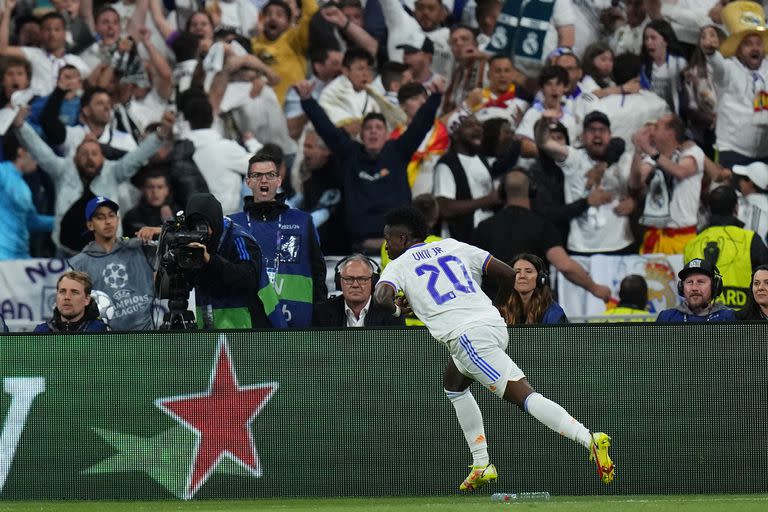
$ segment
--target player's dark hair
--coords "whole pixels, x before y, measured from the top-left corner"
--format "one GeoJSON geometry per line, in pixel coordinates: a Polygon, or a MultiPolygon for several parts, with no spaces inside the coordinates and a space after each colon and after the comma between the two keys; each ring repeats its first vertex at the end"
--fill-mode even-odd
{"type": "Polygon", "coordinates": [[[396,226],[405,227],[410,233],[413,240],[422,241],[428,236],[428,227],[427,222],[423,214],[416,208],[412,206],[408,206],[390,211],[385,218],[385,224],[391,226],[396,226]]]}

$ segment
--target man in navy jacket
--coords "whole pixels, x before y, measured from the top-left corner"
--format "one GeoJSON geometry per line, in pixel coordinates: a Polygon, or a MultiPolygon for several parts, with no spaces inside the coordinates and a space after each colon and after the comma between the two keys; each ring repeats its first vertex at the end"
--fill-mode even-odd
{"type": "Polygon", "coordinates": [[[403,135],[395,140],[390,140],[385,118],[379,113],[369,113],[363,120],[361,131],[362,143],[356,141],[332,123],[322,108],[311,96],[313,84],[307,81],[298,82],[295,87],[301,99],[302,108],[329,149],[340,159],[345,181],[344,194],[346,213],[346,228],[354,248],[377,251],[381,246],[385,214],[392,209],[410,204],[411,194],[407,176],[407,166],[413,154],[433,126],[445,87],[444,81],[436,80],[430,86],[433,93],[419,110],[403,135]]]}
{"type": "Polygon", "coordinates": [[[716,266],[706,260],[696,258],[689,261],[679,273],[678,293],[685,299],[682,303],[676,307],[662,311],[657,318],[657,322],[681,323],[720,322],[732,321],[736,320],[734,311],[714,301],[722,290],[722,278],[716,266]]]}

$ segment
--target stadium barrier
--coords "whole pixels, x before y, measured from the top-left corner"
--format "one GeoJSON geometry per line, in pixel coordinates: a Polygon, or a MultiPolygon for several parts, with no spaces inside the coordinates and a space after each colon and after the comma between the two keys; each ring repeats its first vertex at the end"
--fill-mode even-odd
{"type": "MultiPolygon", "coordinates": [[[[74,336],[13,334],[1,337],[0,368],[4,392],[0,401],[0,497],[7,499],[135,499],[311,496],[451,495],[465,476],[470,457],[452,408],[442,390],[441,377],[448,353],[422,329],[231,332],[117,333],[74,336]]],[[[601,485],[585,449],[549,430],[524,413],[475,385],[473,390],[484,413],[491,457],[499,469],[499,482],[486,491],[549,491],[555,495],[763,492],[768,491],[768,386],[768,328],[766,324],[648,325],[634,323],[512,328],[509,352],[539,391],[557,401],[590,428],[612,434],[617,474],[614,485],[601,485]]]]}

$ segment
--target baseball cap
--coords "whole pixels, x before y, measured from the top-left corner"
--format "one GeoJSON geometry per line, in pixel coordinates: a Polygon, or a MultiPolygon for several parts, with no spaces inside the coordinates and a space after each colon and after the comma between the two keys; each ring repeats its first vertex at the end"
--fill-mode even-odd
{"type": "Polygon", "coordinates": [[[90,221],[96,210],[101,206],[107,206],[116,212],[120,210],[118,204],[106,197],[102,196],[97,196],[88,201],[85,210],[85,217],[86,221],[90,221]]]}
{"type": "Polygon", "coordinates": [[[678,274],[679,279],[682,280],[686,279],[689,275],[698,273],[707,275],[714,280],[716,274],[720,274],[716,266],[705,260],[698,258],[694,258],[688,262],[678,274]]]}
{"type": "Polygon", "coordinates": [[[434,54],[434,44],[423,32],[417,31],[413,31],[403,43],[395,47],[398,49],[402,49],[406,54],[410,54],[422,51],[427,53],[434,54]]]}
{"type": "Polygon", "coordinates": [[[754,162],[746,166],[734,165],[732,169],[733,173],[737,175],[747,177],[758,187],[765,190],[768,189],[768,165],[761,162],[754,162]]]}
{"type": "Polygon", "coordinates": [[[610,129],[610,121],[606,114],[600,111],[593,111],[586,115],[583,121],[583,127],[587,128],[586,127],[590,124],[594,122],[598,122],[603,124],[610,129]]]}

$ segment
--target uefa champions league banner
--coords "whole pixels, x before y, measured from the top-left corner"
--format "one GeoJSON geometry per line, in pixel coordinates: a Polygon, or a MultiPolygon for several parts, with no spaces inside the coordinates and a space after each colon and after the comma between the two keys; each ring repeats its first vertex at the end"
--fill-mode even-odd
{"type": "MultiPolygon", "coordinates": [[[[621,280],[628,275],[635,274],[643,276],[647,282],[649,299],[648,307],[650,313],[658,314],[662,310],[676,306],[680,301],[677,290],[677,274],[683,266],[683,255],[650,254],[652,255],[609,256],[600,255],[589,257],[574,256],[574,259],[584,267],[595,282],[608,286],[612,290],[611,301],[615,305],[619,300],[618,292],[621,280]]],[[[602,315],[606,309],[606,304],[586,291],[567,280],[564,275],[558,273],[556,282],[558,301],[569,318],[589,317],[602,315]]]]}

